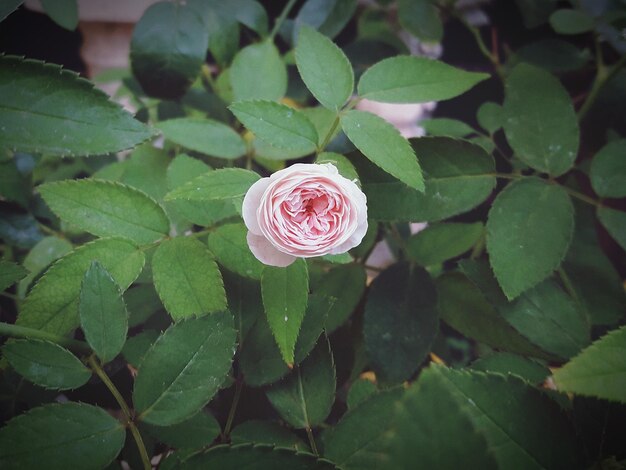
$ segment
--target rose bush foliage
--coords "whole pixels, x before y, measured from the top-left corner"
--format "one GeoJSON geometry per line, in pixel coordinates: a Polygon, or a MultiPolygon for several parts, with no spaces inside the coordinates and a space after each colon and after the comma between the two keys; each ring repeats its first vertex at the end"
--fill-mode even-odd
{"type": "MultiPolygon", "coordinates": [[[[617,468],[624,463],[623,429],[626,416],[624,300],[626,80],[623,2],[492,2],[482,13],[451,0],[257,2],[191,0],[153,4],[133,29],[129,70],[96,77],[94,81],[122,80],[116,96],[136,111],[133,117],[85,79],[59,65],[5,53],[0,58],[0,235],[3,241],[0,265],[2,353],[0,455],[1,468],[230,468],[617,468]],[[489,18],[490,24],[477,27],[476,18],[489,18]]],[[[68,29],[76,27],[76,2],[41,2],[53,21],[68,29]]],[[[5,19],[22,2],[1,1],[0,18],[5,19]]]]}

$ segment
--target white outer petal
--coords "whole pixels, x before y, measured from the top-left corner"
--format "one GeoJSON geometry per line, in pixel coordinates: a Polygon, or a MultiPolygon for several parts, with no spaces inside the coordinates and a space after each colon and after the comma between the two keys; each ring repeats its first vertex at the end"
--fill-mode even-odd
{"type": "Polygon", "coordinates": [[[242,216],[245,224],[248,230],[258,235],[262,233],[258,223],[257,211],[261,204],[262,197],[270,182],[270,178],[262,178],[252,185],[247,192],[244,198],[242,206],[242,216]]]}
{"type": "Polygon", "coordinates": [[[247,240],[250,250],[258,260],[267,265],[279,267],[285,267],[293,263],[297,259],[296,257],[282,252],[276,249],[265,237],[257,235],[249,231],[247,235],[247,240]]]}

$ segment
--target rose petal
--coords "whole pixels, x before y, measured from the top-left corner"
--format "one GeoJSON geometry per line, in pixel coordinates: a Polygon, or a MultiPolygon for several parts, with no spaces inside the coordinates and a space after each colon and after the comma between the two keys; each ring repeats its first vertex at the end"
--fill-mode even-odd
{"type": "Polygon", "coordinates": [[[279,267],[285,267],[293,263],[297,259],[295,257],[277,250],[267,239],[262,236],[256,235],[250,231],[247,233],[247,240],[250,250],[258,260],[267,265],[279,267]]]}
{"type": "Polygon", "coordinates": [[[248,230],[258,235],[262,233],[258,223],[257,214],[257,210],[260,205],[262,196],[270,183],[269,178],[262,178],[253,184],[247,192],[244,198],[242,208],[242,216],[245,224],[248,230]]]}

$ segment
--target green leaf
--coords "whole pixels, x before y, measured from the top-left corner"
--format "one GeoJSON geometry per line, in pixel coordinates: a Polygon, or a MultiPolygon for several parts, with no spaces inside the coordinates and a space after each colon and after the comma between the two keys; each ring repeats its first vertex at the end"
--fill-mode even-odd
{"type": "Polygon", "coordinates": [[[480,82],[488,78],[489,74],[469,72],[453,67],[442,62],[426,58],[413,56],[398,56],[385,59],[370,67],[361,77],[358,84],[358,93],[360,97],[375,101],[391,103],[418,103],[451,99],[466,92],[480,82]]]}
{"type": "Polygon", "coordinates": [[[503,119],[503,110],[501,105],[493,102],[484,102],[479,108],[477,114],[477,119],[480,126],[491,134],[493,134],[502,127],[503,119]]]}
{"type": "Polygon", "coordinates": [[[311,454],[283,448],[275,448],[271,446],[241,444],[233,446],[227,446],[223,445],[214,447],[203,453],[195,455],[184,462],[184,468],[189,470],[213,468],[218,469],[238,469],[242,468],[259,469],[290,470],[294,469],[303,470],[332,470],[338,468],[330,462],[319,458],[311,454]]]}
{"type": "Polygon", "coordinates": [[[582,456],[571,424],[556,402],[546,394],[515,377],[456,370],[431,366],[426,373],[435,377],[431,380],[438,381],[441,395],[447,394],[457,405],[486,440],[499,468],[582,468],[582,456]]]}
{"type": "Polygon", "coordinates": [[[158,311],[164,308],[152,283],[135,285],[125,292],[123,297],[129,316],[128,322],[130,328],[142,324],[158,311]]]}
{"type": "Polygon", "coordinates": [[[272,405],[286,422],[297,429],[310,428],[320,425],[326,418],[330,412],[335,396],[336,381],[334,360],[328,339],[324,338],[319,341],[317,346],[306,360],[292,371],[288,377],[266,389],[266,395],[272,405]]]}
{"type": "Polygon", "coordinates": [[[445,136],[459,138],[476,133],[474,129],[462,121],[446,118],[433,118],[420,121],[419,125],[425,130],[428,135],[437,136],[445,136]]]}
{"type": "Polygon", "coordinates": [[[500,310],[504,318],[519,332],[544,350],[559,357],[566,358],[572,357],[590,342],[589,324],[583,313],[575,302],[552,280],[547,280],[520,295],[518,299],[500,310]]]}
{"type": "Polygon", "coordinates": [[[128,314],[119,288],[112,277],[99,262],[94,261],[85,274],[82,284],[79,302],[79,311],[81,327],[89,344],[103,362],[108,362],[115,358],[121,351],[125,342],[128,329],[128,314]]]}
{"type": "Polygon", "coordinates": [[[443,25],[436,6],[436,2],[432,0],[399,0],[398,5],[398,18],[401,26],[423,42],[440,42],[443,38],[443,25]]]}
{"type": "Polygon", "coordinates": [[[334,110],[339,110],[351,96],[354,88],[354,75],[351,64],[341,49],[325,36],[309,26],[304,25],[299,29],[297,46],[295,50],[297,68],[306,86],[320,103],[327,108],[334,110]]]}
{"type": "Polygon", "coordinates": [[[252,132],[266,142],[276,147],[290,149],[308,153],[314,152],[317,147],[318,139],[317,131],[311,122],[301,113],[285,105],[269,101],[256,100],[233,103],[229,108],[237,118],[252,132]]]}
{"type": "Polygon", "coordinates": [[[3,260],[0,260],[0,292],[5,290],[16,282],[25,277],[29,272],[21,266],[15,263],[3,260]]]}
{"type": "Polygon", "coordinates": [[[69,333],[79,325],[78,301],[82,282],[85,273],[93,261],[99,261],[110,274],[122,291],[126,290],[142,271],[145,261],[144,253],[130,241],[118,239],[101,239],[86,244],[76,249],[56,262],[36,284],[23,303],[16,324],[23,326],[38,329],[61,335],[69,333]]]}
{"type": "Polygon", "coordinates": [[[191,316],[198,316],[223,310],[227,307],[226,296],[220,271],[211,254],[203,243],[189,237],[177,237],[160,243],[152,259],[153,276],[156,289],[165,307],[175,321],[191,316]]]}
{"type": "Polygon", "coordinates": [[[101,408],[91,405],[68,402],[63,404],[49,404],[35,408],[10,420],[0,431],[0,467],[8,469],[29,469],[40,468],[44,461],[47,469],[56,470],[87,468],[104,468],[118,455],[124,443],[125,435],[125,426],[101,408]]]}
{"type": "Polygon", "coordinates": [[[467,337],[486,344],[494,348],[537,357],[552,358],[514,329],[494,307],[476,285],[460,272],[450,272],[439,277],[436,283],[439,302],[439,310],[441,317],[447,324],[467,337]]]}
{"type": "Polygon", "coordinates": [[[366,400],[377,392],[377,387],[375,383],[370,380],[364,378],[360,378],[351,384],[347,395],[346,402],[348,409],[352,409],[366,400]]]}
{"type": "Polygon", "coordinates": [[[221,427],[217,420],[209,413],[201,410],[191,418],[178,424],[167,426],[144,425],[148,432],[150,434],[160,441],[171,447],[179,449],[198,449],[209,445],[221,434],[221,427]]]}
{"type": "Polygon", "coordinates": [[[619,245],[626,251],[626,214],[624,212],[606,207],[599,207],[597,210],[597,215],[599,220],[604,227],[619,245]]]}
{"type": "Polygon", "coordinates": [[[210,233],[208,239],[208,246],[210,250],[215,256],[219,264],[231,271],[245,277],[260,280],[264,266],[261,262],[257,260],[250,250],[246,239],[247,229],[242,223],[221,225],[210,233]]]}
{"type": "Polygon", "coordinates": [[[550,15],[555,8],[557,2],[550,0],[549,1],[543,0],[514,0],[520,12],[523,20],[524,26],[528,29],[533,29],[547,22],[550,15]]]}
{"type": "Polygon", "coordinates": [[[498,468],[485,436],[481,435],[479,426],[472,422],[470,418],[464,410],[465,404],[457,402],[448,389],[448,384],[444,383],[439,375],[430,367],[421,374],[418,381],[409,388],[395,406],[395,415],[392,434],[386,451],[389,455],[389,467],[396,469],[413,469],[418,455],[421,467],[428,468],[498,468]]]}
{"type": "Polygon", "coordinates": [[[39,275],[55,261],[71,251],[73,247],[69,241],[53,236],[42,238],[31,250],[24,259],[23,263],[24,267],[30,271],[28,275],[19,282],[18,289],[18,293],[19,297],[23,298],[33,281],[39,277],[39,275]]]}
{"type": "Polygon", "coordinates": [[[19,8],[23,1],[24,0],[4,0],[0,2],[0,22],[2,21],[12,13],[19,8]]]}
{"type": "Polygon", "coordinates": [[[576,229],[572,243],[562,267],[568,277],[579,300],[590,319],[593,325],[608,325],[617,323],[623,316],[626,308],[626,297],[620,275],[599,244],[597,235],[594,210],[590,207],[579,204],[576,208],[576,229]]]}
{"type": "Polygon", "coordinates": [[[84,179],[80,180],[71,180],[49,183],[39,186],[38,190],[50,208],[65,222],[100,237],[115,236],[127,238],[141,244],[148,244],[165,236],[169,231],[169,221],[163,209],[152,199],[144,193],[128,186],[103,180],[84,179]]]}
{"type": "Polygon", "coordinates": [[[251,171],[238,168],[225,168],[213,171],[209,171],[201,175],[169,192],[165,197],[166,201],[179,199],[183,199],[195,201],[207,201],[230,200],[243,197],[251,186],[260,178],[258,174],[251,171]]]}
{"type": "Polygon", "coordinates": [[[268,323],[266,316],[262,314],[257,319],[255,323],[250,330],[242,346],[239,358],[239,364],[244,375],[246,384],[255,387],[272,383],[276,381],[287,374],[289,370],[283,359],[268,323]]]}
{"type": "Polygon", "coordinates": [[[365,345],[373,368],[380,379],[387,382],[396,383],[406,380],[414,373],[428,353],[438,331],[437,297],[434,284],[429,275],[423,268],[413,267],[407,263],[403,262],[393,265],[378,275],[372,282],[365,306],[363,332],[365,345]]]}
{"type": "Polygon", "coordinates": [[[571,9],[559,9],[552,13],[549,20],[551,25],[556,32],[560,34],[572,35],[585,33],[594,29],[594,19],[584,11],[571,9]]]}
{"type": "Polygon", "coordinates": [[[293,36],[295,42],[300,29],[305,24],[311,26],[323,34],[331,38],[335,37],[346,25],[353,16],[357,6],[356,0],[306,0],[299,10],[297,15],[294,21],[293,36]]]}
{"type": "Polygon", "coordinates": [[[317,155],[315,162],[320,164],[327,163],[333,164],[338,170],[341,175],[352,181],[356,180],[357,184],[359,184],[359,177],[352,163],[343,155],[333,152],[322,152],[317,155]]]}
{"type": "Polygon", "coordinates": [[[296,342],[294,355],[296,364],[301,363],[311,353],[325,329],[325,325],[329,312],[337,299],[333,297],[327,297],[315,294],[310,294],[308,300],[307,307],[298,337],[296,342]]]}
{"type": "Polygon", "coordinates": [[[528,64],[523,63],[516,66],[506,80],[506,97],[503,107],[504,120],[503,125],[507,140],[515,152],[515,156],[536,170],[548,173],[552,176],[559,176],[571,169],[577,156],[579,145],[579,127],[572,103],[567,92],[558,80],[548,72],[528,64]]]}
{"type": "Polygon", "coordinates": [[[16,371],[32,383],[48,389],[62,390],[79,388],[91,378],[91,371],[84,366],[79,359],[66,349],[54,343],[47,341],[25,339],[23,340],[14,340],[6,342],[2,349],[3,356],[16,371]]]}
{"type": "Polygon", "coordinates": [[[191,417],[207,404],[218,390],[230,368],[235,349],[236,332],[233,328],[233,320],[229,312],[211,314],[200,318],[185,319],[169,327],[165,332],[152,346],[142,360],[134,386],[133,401],[141,420],[151,424],[165,426],[179,423],[191,417]]]}
{"type": "Polygon", "coordinates": [[[368,198],[368,216],[376,220],[391,221],[437,221],[468,211],[483,202],[491,193],[496,184],[494,159],[480,147],[467,142],[443,137],[418,138],[411,141],[413,148],[419,156],[424,175],[425,192],[421,193],[410,188],[371,165],[357,155],[351,159],[360,175],[363,190],[368,198]]]}
{"type": "Polygon", "coordinates": [[[264,266],[261,277],[261,284],[263,303],[269,325],[283,357],[284,361],[288,364],[294,364],[294,351],[300,328],[304,317],[308,299],[308,272],[306,264],[301,258],[285,268],[280,268],[269,266],[264,266]]]}
{"type": "Polygon", "coordinates": [[[604,197],[619,198],[626,197],[626,186],[624,183],[626,180],[626,159],[624,159],[624,149],[626,145],[626,139],[618,139],[607,144],[594,156],[591,166],[590,175],[591,183],[594,190],[599,196],[604,197]]]}
{"type": "Polygon", "coordinates": [[[158,2],[147,9],[133,30],[130,56],[132,71],[146,93],[151,96],[168,99],[176,99],[183,95],[199,73],[201,66],[205,59],[209,38],[209,30],[205,25],[202,17],[192,6],[182,3],[158,2]]]}
{"type": "Polygon", "coordinates": [[[211,2],[211,7],[215,9],[224,16],[234,18],[242,24],[263,36],[267,35],[268,29],[268,19],[267,14],[263,6],[259,2],[252,0],[232,0],[228,2],[211,2]]]}
{"type": "Polygon", "coordinates": [[[152,131],[114,103],[102,92],[73,72],[62,70],[60,66],[11,56],[1,56],[0,61],[0,126],[3,130],[3,138],[0,144],[0,149],[33,153],[44,153],[48,155],[77,156],[108,154],[133,147],[152,137],[152,131]]]}
{"type": "Polygon", "coordinates": [[[342,129],[355,146],[370,160],[385,171],[412,188],[424,192],[424,182],[421,169],[414,152],[407,140],[402,137],[397,129],[380,117],[368,112],[352,110],[341,117],[342,129]]]}
{"type": "Polygon", "coordinates": [[[567,252],[572,236],[574,226],[573,207],[568,195],[560,186],[547,183],[537,178],[526,178],[512,183],[496,197],[488,216],[487,226],[487,250],[494,273],[507,298],[513,299],[548,277],[560,264],[567,252]]]}
{"type": "Polygon", "coordinates": [[[559,39],[544,39],[526,45],[516,50],[514,54],[509,60],[506,66],[512,66],[520,62],[525,62],[544,69],[554,73],[562,73],[577,70],[585,66],[590,61],[590,54],[588,49],[580,49],[570,42],[559,39]]]}
{"type": "Polygon", "coordinates": [[[505,352],[494,353],[480,358],[471,364],[471,368],[475,370],[517,375],[533,384],[542,384],[551,373],[547,366],[545,366],[534,360],[521,356],[505,352]]]}
{"type": "Polygon", "coordinates": [[[228,301],[228,308],[234,316],[235,324],[238,334],[238,342],[239,348],[241,348],[249,332],[258,318],[264,314],[263,310],[260,283],[232,273],[225,269],[223,272],[224,283],[228,301]]]}
{"type": "Polygon", "coordinates": [[[354,408],[348,411],[337,424],[328,430],[324,437],[324,457],[332,461],[343,469],[348,470],[373,470],[386,468],[390,460],[385,448],[386,436],[390,429],[393,419],[393,411],[395,404],[402,395],[403,391],[400,387],[375,394],[354,408]]]}
{"type": "Polygon", "coordinates": [[[303,450],[308,449],[306,445],[294,434],[286,428],[275,422],[263,420],[249,420],[235,427],[230,434],[232,444],[252,443],[259,444],[266,444],[281,447],[288,447],[303,450]]]}
{"type": "Polygon", "coordinates": [[[132,337],[128,338],[122,351],[122,355],[127,362],[134,367],[138,368],[143,358],[152,345],[159,337],[159,333],[155,330],[145,330],[140,333],[132,337]]]}
{"type": "Polygon", "coordinates": [[[236,159],[244,155],[246,151],[246,145],[242,138],[230,127],[218,121],[202,118],[177,118],[160,122],[157,126],[167,139],[183,147],[199,152],[203,154],[226,159],[236,159]]]}
{"type": "Polygon", "coordinates": [[[76,29],[79,21],[77,0],[41,0],[41,4],[46,14],[57,24],[65,29],[72,31],[76,29]]]}
{"type": "Polygon", "coordinates": [[[261,43],[248,45],[239,51],[234,58],[229,73],[234,97],[234,101],[251,100],[255,99],[276,101],[283,97],[287,90],[287,73],[285,65],[276,46],[270,40],[261,43]]]}
{"type": "Polygon", "coordinates": [[[362,298],[366,285],[366,273],[361,264],[347,264],[335,267],[326,273],[322,279],[315,288],[314,292],[330,298],[335,298],[336,300],[328,313],[325,326],[327,332],[331,333],[339,327],[344,324],[354,311],[362,298]]]}
{"type": "Polygon", "coordinates": [[[479,240],[484,232],[482,223],[478,222],[473,224],[455,223],[443,223],[432,225],[421,231],[409,238],[406,245],[407,255],[413,260],[423,266],[431,266],[461,255],[471,249],[479,240]]]}
{"type": "Polygon", "coordinates": [[[577,394],[591,396],[626,403],[626,326],[610,332],[585,349],[577,356],[554,373],[554,380],[559,390],[577,394]]]}

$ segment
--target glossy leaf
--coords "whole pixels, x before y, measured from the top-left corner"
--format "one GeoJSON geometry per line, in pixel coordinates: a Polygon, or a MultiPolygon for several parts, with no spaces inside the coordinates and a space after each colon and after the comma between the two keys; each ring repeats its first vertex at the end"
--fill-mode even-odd
{"type": "Polygon", "coordinates": [[[126,290],[142,271],[145,260],[144,253],[130,241],[112,238],[97,240],[86,244],[76,249],[56,262],[37,283],[22,304],[16,323],[22,326],[38,329],[62,335],[69,333],[79,325],[78,301],[82,282],[85,273],[93,261],[98,261],[111,275],[122,291],[126,290]]]}
{"type": "Polygon", "coordinates": [[[230,368],[235,349],[236,332],[233,328],[233,321],[230,313],[224,312],[197,318],[183,320],[168,328],[151,347],[142,360],[134,386],[133,401],[141,420],[151,424],[165,426],[180,423],[190,418],[209,402],[218,390],[230,368]]]}
{"type": "Polygon", "coordinates": [[[553,280],[548,280],[521,294],[519,298],[511,304],[501,308],[502,315],[516,330],[547,352],[565,358],[572,357],[590,342],[590,334],[588,321],[573,299],[568,296],[553,280]]]}
{"type": "Polygon", "coordinates": [[[46,468],[53,470],[61,470],[69,468],[104,468],[118,455],[124,443],[125,431],[124,425],[102,409],[89,404],[69,403],[60,404],[49,404],[35,408],[10,420],[0,431],[0,463],[3,468],[12,469],[40,468],[42,460],[46,462],[46,468]]]}
{"type": "Polygon", "coordinates": [[[272,405],[284,420],[296,429],[311,428],[320,424],[324,421],[330,412],[335,396],[336,381],[334,361],[327,338],[322,338],[309,357],[297,367],[284,379],[271,386],[266,392],[267,397],[272,405]]]}
{"type": "Polygon", "coordinates": [[[140,191],[125,185],[100,180],[84,179],[49,183],[39,186],[39,191],[48,205],[61,219],[74,226],[101,237],[114,236],[128,238],[140,244],[149,244],[169,233],[169,221],[164,211],[156,202],[140,191]]]}
{"type": "Polygon", "coordinates": [[[514,329],[487,299],[477,286],[461,273],[451,272],[437,278],[437,285],[440,315],[445,322],[467,337],[481,342],[498,349],[536,357],[551,358],[547,354],[514,329]]]}
{"type": "Polygon", "coordinates": [[[485,371],[516,375],[534,384],[542,384],[551,373],[547,366],[545,366],[534,360],[521,356],[505,352],[494,353],[480,358],[471,364],[471,368],[475,370],[485,371]]]}
{"type": "Polygon", "coordinates": [[[560,264],[567,252],[571,240],[574,225],[573,206],[566,192],[560,186],[548,184],[534,177],[514,182],[498,195],[489,213],[487,224],[487,249],[495,276],[507,297],[513,299],[549,276],[560,264]]]}
{"type": "Polygon", "coordinates": [[[3,260],[0,260],[0,292],[3,291],[27,275],[28,271],[21,266],[15,263],[3,260]]]}
{"type": "Polygon", "coordinates": [[[152,259],[153,276],[156,289],[163,304],[175,321],[192,316],[199,316],[209,313],[217,312],[225,309],[227,305],[226,296],[220,271],[211,254],[202,243],[189,237],[177,237],[160,243],[152,259]]]}
{"type": "Polygon", "coordinates": [[[411,188],[424,192],[424,180],[420,166],[413,150],[409,144],[393,126],[380,117],[368,112],[352,110],[341,117],[341,126],[346,135],[359,150],[370,160],[385,171],[401,181],[411,188]]]}
{"type": "Polygon", "coordinates": [[[217,420],[209,412],[201,411],[189,419],[178,424],[167,426],[144,425],[147,429],[149,433],[160,441],[171,447],[179,449],[198,449],[210,445],[221,432],[221,427],[217,420]]]}
{"type": "Polygon", "coordinates": [[[131,148],[152,137],[152,131],[114,103],[102,92],[73,72],[62,70],[60,66],[11,56],[1,56],[0,61],[0,127],[4,128],[0,149],[68,156],[99,155],[131,148]]]}
{"type": "Polygon", "coordinates": [[[24,259],[23,263],[24,267],[30,271],[25,278],[21,280],[18,286],[18,296],[24,297],[28,289],[36,278],[53,262],[72,251],[72,245],[69,241],[53,236],[42,238],[31,250],[24,259]]]}
{"type": "Polygon", "coordinates": [[[147,9],[133,30],[130,56],[132,71],[146,93],[151,96],[168,99],[178,98],[184,94],[199,73],[205,58],[209,37],[209,30],[205,25],[202,17],[193,6],[181,3],[158,2],[147,9]]]}
{"type": "Polygon", "coordinates": [[[323,34],[331,38],[335,37],[346,25],[354,13],[357,6],[356,0],[306,0],[299,10],[294,22],[294,28],[293,33],[294,43],[301,27],[305,24],[311,26],[323,34]]]}
{"type": "Polygon", "coordinates": [[[470,143],[443,137],[412,139],[412,145],[419,158],[424,174],[425,192],[421,193],[410,188],[364,161],[361,156],[355,154],[352,160],[361,178],[363,190],[368,198],[368,216],[376,220],[391,221],[437,221],[468,211],[483,202],[491,193],[497,181],[493,175],[495,169],[494,159],[481,148],[470,143]]]}
{"type": "Polygon", "coordinates": [[[284,96],[287,90],[287,73],[285,65],[276,46],[270,40],[261,43],[248,45],[239,51],[233,60],[229,73],[234,101],[253,100],[278,100],[284,96]]]}
{"type": "Polygon", "coordinates": [[[273,421],[261,420],[250,420],[237,425],[232,431],[230,436],[232,444],[251,443],[273,445],[279,447],[289,447],[301,450],[309,449],[298,437],[285,427],[273,421]]]}
{"type": "Polygon", "coordinates": [[[247,230],[242,223],[221,225],[209,234],[208,243],[209,250],[214,254],[218,263],[229,270],[242,276],[254,279],[260,280],[264,265],[254,257],[248,246],[246,238],[247,230]]]}
{"type": "Polygon", "coordinates": [[[581,34],[590,31],[594,28],[594,21],[592,17],[582,10],[568,9],[559,9],[551,14],[549,21],[556,33],[570,35],[581,34]]]}
{"type": "Polygon", "coordinates": [[[475,130],[467,124],[458,120],[447,118],[434,118],[430,119],[427,119],[420,121],[420,126],[425,130],[428,135],[435,136],[445,136],[459,138],[475,133],[475,130]]]}
{"type": "Polygon", "coordinates": [[[560,369],[554,373],[554,380],[559,390],[578,394],[591,396],[626,403],[626,327],[622,327],[609,333],[592,344],[560,369]]]}
{"type": "Polygon", "coordinates": [[[0,21],[2,21],[17,9],[18,9],[23,2],[23,0],[5,0],[0,3],[0,21]]]}
{"type": "Polygon", "coordinates": [[[285,362],[290,365],[294,363],[294,351],[300,328],[304,317],[308,299],[308,273],[306,263],[300,259],[285,268],[278,268],[270,266],[264,266],[261,277],[261,286],[263,303],[268,322],[285,362]]]}
{"type": "Polygon", "coordinates": [[[456,68],[439,61],[415,56],[397,56],[380,61],[367,70],[361,77],[358,84],[358,95],[369,100],[390,103],[417,103],[446,100],[464,93],[490,76],[484,73],[468,72],[456,68]]]}
{"type": "Polygon", "coordinates": [[[219,170],[209,171],[200,175],[184,184],[169,192],[165,198],[166,201],[170,200],[183,199],[195,201],[207,201],[232,200],[243,197],[248,189],[259,179],[259,175],[254,172],[238,168],[224,168],[219,170]]]}
{"type": "Polygon", "coordinates": [[[318,141],[317,131],[311,122],[301,113],[285,105],[270,101],[254,100],[233,103],[229,108],[244,125],[259,138],[276,147],[290,149],[308,153],[315,151],[318,141]]]}
{"type": "Polygon", "coordinates": [[[480,429],[470,418],[463,409],[465,404],[457,402],[447,389],[448,385],[430,367],[421,374],[418,381],[410,387],[396,404],[393,431],[388,443],[389,467],[401,469],[409,469],[414,468],[416,457],[425,468],[456,468],[465,467],[469,468],[494,469],[498,468],[486,438],[479,431],[480,429]]]}
{"type": "Polygon", "coordinates": [[[523,63],[516,66],[506,80],[506,97],[503,107],[504,120],[503,125],[507,140],[515,152],[515,156],[536,170],[548,173],[553,176],[559,176],[571,169],[577,156],[579,145],[579,127],[572,103],[567,92],[557,79],[548,72],[528,64],[523,63]]]}
{"type": "Polygon", "coordinates": [[[624,212],[606,207],[601,207],[597,209],[597,215],[599,220],[604,227],[625,251],[626,249],[626,213],[624,212]]]}
{"type": "Polygon", "coordinates": [[[502,106],[493,102],[484,102],[479,108],[477,114],[477,119],[480,126],[491,134],[492,134],[502,127],[503,121],[502,112],[503,114],[502,106]]]}
{"type": "Polygon", "coordinates": [[[372,282],[365,307],[363,331],[365,344],[372,366],[382,380],[393,383],[397,383],[407,379],[414,373],[428,353],[437,333],[439,320],[437,309],[437,298],[435,286],[429,275],[423,268],[413,267],[404,262],[394,264],[378,275],[372,282]]]}
{"type": "Polygon", "coordinates": [[[245,142],[232,128],[218,121],[200,118],[177,118],[160,122],[157,127],[161,130],[165,138],[185,148],[199,152],[203,154],[226,159],[236,159],[244,155],[246,151],[245,142]]]}
{"type": "Polygon", "coordinates": [[[332,470],[338,468],[327,460],[320,459],[311,454],[283,448],[275,448],[271,446],[241,444],[234,446],[220,446],[214,447],[204,453],[196,455],[184,462],[184,468],[190,470],[211,468],[228,469],[235,469],[244,468],[257,469],[271,468],[277,470],[289,470],[293,469],[304,470],[332,470]]]}
{"type": "Polygon", "coordinates": [[[591,57],[588,49],[580,49],[570,42],[559,39],[543,39],[526,45],[516,50],[510,61],[511,65],[520,62],[525,62],[544,69],[554,73],[567,72],[577,70],[585,66],[589,61],[591,57]]]}
{"type": "Polygon", "coordinates": [[[103,362],[108,362],[115,358],[121,351],[125,342],[128,329],[128,314],[120,290],[115,281],[102,265],[94,260],[85,274],[82,284],[79,302],[79,311],[81,327],[89,344],[103,362]]]}
{"type": "Polygon", "coordinates": [[[594,190],[599,196],[606,197],[617,198],[626,197],[626,188],[624,182],[626,179],[626,161],[625,154],[626,139],[620,139],[611,142],[604,146],[594,157],[592,161],[590,174],[591,182],[594,190]]]}
{"type": "Polygon", "coordinates": [[[443,36],[443,26],[434,0],[400,0],[398,3],[398,18],[401,26],[421,41],[430,42],[438,42],[442,40],[443,36]]]}
{"type": "Polygon", "coordinates": [[[75,30],[78,24],[79,17],[78,16],[78,9],[77,0],[41,0],[41,4],[46,14],[57,24],[67,30],[75,30]]]}
{"type": "Polygon", "coordinates": [[[348,265],[335,267],[326,273],[313,291],[327,297],[332,297],[336,299],[328,314],[325,327],[329,333],[335,330],[346,322],[346,321],[355,310],[363,295],[366,285],[366,273],[362,266],[357,264],[346,264],[348,265]]]}
{"type": "Polygon", "coordinates": [[[325,107],[334,110],[341,108],[352,94],[354,86],[354,74],[350,63],[344,53],[331,41],[327,37],[308,26],[302,26],[299,31],[296,52],[296,63],[300,74],[304,82],[315,98],[325,107]]]}
{"type": "Polygon", "coordinates": [[[17,372],[31,382],[45,388],[58,390],[75,389],[85,384],[91,378],[91,371],[85,367],[79,359],[66,349],[54,343],[47,341],[26,339],[8,341],[2,348],[3,356],[17,372]]]}
{"type": "Polygon", "coordinates": [[[428,266],[437,264],[461,255],[471,249],[478,241],[484,232],[483,225],[479,222],[471,224],[451,223],[442,223],[432,225],[412,236],[407,242],[407,253],[410,258],[423,266],[428,266]]]}
{"type": "Polygon", "coordinates": [[[387,439],[386,435],[390,430],[393,420],[393,415],[390,411],[401,397],[404,390],[396,388],[375,394],[359,405],[348,411],[336,425],[331,428],[324,436],[324,456],[344,469],[349,470],[373,470],[382,468],[389,463],[389,457],[386,451],[387,439]]]}

